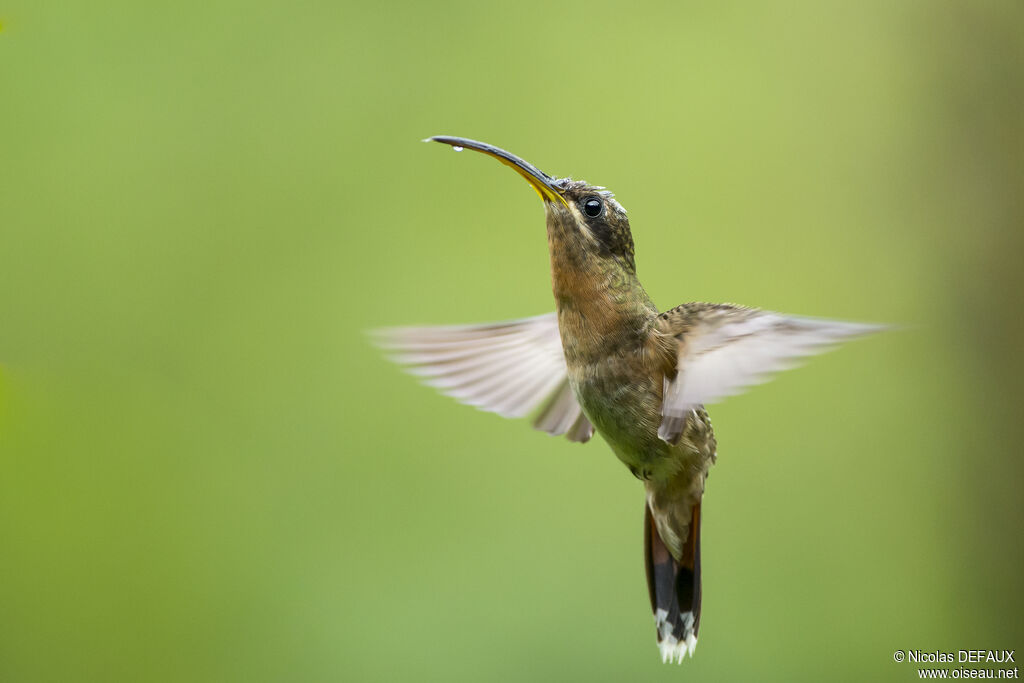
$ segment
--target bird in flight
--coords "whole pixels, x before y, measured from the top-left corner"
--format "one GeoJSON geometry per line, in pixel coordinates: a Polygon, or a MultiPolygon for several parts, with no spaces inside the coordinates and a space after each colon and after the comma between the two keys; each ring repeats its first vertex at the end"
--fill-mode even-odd
{"type": "Polygon", "coordinates": [[[460,137],[438,136],[426,140],[483,153],[511,167],[538,192],[545,208],[555,312],[528,318],[487,324],[390,328],[376,331],[377,342],[396,361],[430,385],[464,403],[514,419],[535,412],[534,428],[578,442],[587,442],[596,431],[645,488],[645,563],[656,634],[663,661],[680,661],[696,647],[701,613],[700,517],[702,497],[709,468],[716,461],[716,440],[705,406],[734,395],[842,341],[884,329],[878,325],[799,317],[728,304],[686,303],[662,312],[657,309],[637,279],[632,238],[626,211],[607,189],[567,178],[555,179],[521,158],[492,145],[460,137]]]}

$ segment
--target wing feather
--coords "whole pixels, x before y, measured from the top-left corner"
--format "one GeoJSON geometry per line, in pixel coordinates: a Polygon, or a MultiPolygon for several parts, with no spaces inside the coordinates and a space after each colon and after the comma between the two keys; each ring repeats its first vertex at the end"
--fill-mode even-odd
{"type": "Polygon", "coordinates": [[[659,437],[670,443],[677,443],[689,412],[704,404],[713,403],[770,379],[774,374],[797,365],[807,356],[825,351],[843,341],[882,330],[885,326],[809,318],[723,305],[685,305],[664,315],[663,333],[674,334],[679,344],[675,378],[666,380],[659,437]]]}
{"type": "Polygon", "coordinates": [[[476,325],[389,328],[373,332],[377,344],[386,350],[391,358],[441,392],[469,405],[507,417],[523,417],[547,400],[534,422],[534,427],[553,435],[565,434],[572,441],[587,441],[593,433],[593,428],[582,412],[569,385],[556,314],[551,313],[513,321],[476,325]]]}

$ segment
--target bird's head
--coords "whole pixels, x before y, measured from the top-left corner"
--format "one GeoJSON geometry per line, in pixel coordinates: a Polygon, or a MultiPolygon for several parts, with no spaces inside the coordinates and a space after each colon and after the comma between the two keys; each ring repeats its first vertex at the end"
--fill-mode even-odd
{"type": "Polygon", "coordinates": [[[427,140],[448,144],[457,150],[468,149],[486,154],[509,166],[527,180],[540,196],[545,206],[549,239],[552,250],[566,250],[568,257],[594,257],[615,262],[635,272],[634,247],[626,211],[605,188],[566,178],[558,179],[543,172],[525,160],[493,145],[460,137],[436,136],[427,140]]]}

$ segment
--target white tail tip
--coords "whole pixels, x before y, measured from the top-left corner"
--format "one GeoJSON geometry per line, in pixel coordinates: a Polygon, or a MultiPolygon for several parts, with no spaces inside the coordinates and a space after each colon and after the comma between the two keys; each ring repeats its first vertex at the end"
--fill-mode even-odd
{"type": "Polygon", "coordinates": [[[670,635],[664,638],[659,644],[663,663],[681,663],[687,654],[692,657],[698,640],[692,632],[687,635],[686,639],[681,641],[670,635]]]}

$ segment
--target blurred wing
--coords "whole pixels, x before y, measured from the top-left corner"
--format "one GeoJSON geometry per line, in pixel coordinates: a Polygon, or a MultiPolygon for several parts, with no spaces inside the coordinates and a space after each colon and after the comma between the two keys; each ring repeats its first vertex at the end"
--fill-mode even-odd
{"type": "Polygon", "coordinates": [[[666,383],[659,437],[670,443],[677,443],[690,411],[703,404],[712,403],[741,392],[753,385],[767,381],[775,373],[796,366],[804,357],[822,352],[845,340],[882,330],[885,326],[807,318],[736,307],[718,306],[694,312],[686,324],[686,331],[677,336],[679,347],[676,377],[666,383]]]}
{"type": "Polygon", "coordinates": [[[462,402],[507,417],[523,417],[547,400],[533,426],[554,435],[566,434],[570,440],[584,442],[593,434],[593,428],[582,412],[569,385],[556,314],[552,313],[520,320],[478,325],[388,328],[374,332],[377,343],[388,352],[392,360],[406,366],[411,373],[423,377],[425,383],[462,402]]]}

